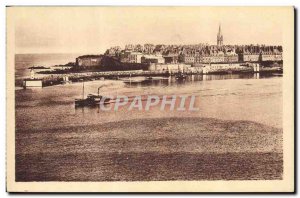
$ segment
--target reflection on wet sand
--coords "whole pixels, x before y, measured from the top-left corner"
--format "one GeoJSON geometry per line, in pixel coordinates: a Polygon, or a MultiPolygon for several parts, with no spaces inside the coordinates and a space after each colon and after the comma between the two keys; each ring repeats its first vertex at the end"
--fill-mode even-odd
{"type": "Polygon", "coordinates": [[[154,106],[150,111],[140,111],[136,109],[129,111],[126,107],[116,111],[102,111],[98,108],[75,108],[74,99],[82,97],[82,84],[78,83],[48,87],[37,90],[16,90],[16,181],[138,181],[161,180],[233,180],[282,179],[282,78],[278,76],[270,76],[242,74],[232,75],[210,75],[188,76],[183,80],[179,80],[174,77],[166,78],[148,78],[95,81],[87,82],[85,86],[85,93],[96,93],[99,86],[105,85],[99,94],[106,95],[125,95],[129,97],[152,95],[195,95],[198,99],[199,111],[162,111],[154,106]]]}

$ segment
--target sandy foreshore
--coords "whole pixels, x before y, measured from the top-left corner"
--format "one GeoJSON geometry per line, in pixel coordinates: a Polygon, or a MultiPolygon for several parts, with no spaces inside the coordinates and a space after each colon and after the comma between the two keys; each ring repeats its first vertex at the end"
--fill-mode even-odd
{"type": "Polygon", "coordinates": [[[96,125],[69,127],[62,127],[45,130],[16,130],[16,181],[138,181],[161,180],[233,180],[240,179],[244,180],[263,179],[281,179],[283,170],[282,145],[282,129],[248,121],[231,121],[208,118],[173,118],[159,118],[127,120],[96,125]]]}

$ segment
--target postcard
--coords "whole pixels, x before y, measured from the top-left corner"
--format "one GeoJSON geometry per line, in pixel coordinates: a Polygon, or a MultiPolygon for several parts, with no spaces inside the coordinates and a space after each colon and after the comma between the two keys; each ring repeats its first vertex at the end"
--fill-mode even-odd
{"type": "Polygon", "coordinates": [[[7,192],[247,192],[294,192],[294,185],[294,7],[128,7],[124,6],[64,7],[34,7],[10,6],[6,8],[7,16],[7,192]]]}

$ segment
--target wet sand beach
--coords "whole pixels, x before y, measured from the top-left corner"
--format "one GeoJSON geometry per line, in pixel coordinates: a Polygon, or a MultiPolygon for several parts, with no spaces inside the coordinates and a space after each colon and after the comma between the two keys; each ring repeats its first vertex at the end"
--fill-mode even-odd
{"type": "Polygon", "coordinates": [[[54,128],[50,130],[17,130],[16,144],[16,181],[139,181],[162,180],[248,180],[264,179],[273,180],[282,178],[283,165],[282,152],[282,130],[277,128],[249,121],[234,121],[206,118],[165,118],[161,119],[140,119],[77,127],[54,128]]]}

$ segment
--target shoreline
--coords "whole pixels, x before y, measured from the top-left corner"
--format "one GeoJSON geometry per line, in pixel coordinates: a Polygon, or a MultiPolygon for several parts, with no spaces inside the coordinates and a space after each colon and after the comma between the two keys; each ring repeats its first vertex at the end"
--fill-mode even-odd
{"type": "MultiPolygon", "coordinates": [[[[130,77],[144,77],[148,78],[155,77],[168,77],[182,74],[179,72],[170,73],[166,72],[154,72],[150,71],[132,70],[126,71],[105,71],[107,72],[101,71],[102,72],[96,71],[87,71],[76,73],[54,73],[46,74],[51,76],[45,76],[33,79],[23,79],[23,84],[25,81],[29,81],[42,80],[42,87],[44,87],[62,84],[66,84],[74,82],[78,82],[98,80],[106,80],[104,79],[113,80],[118,80],[119,78],[130,77]],[[66,80],[66,76],[68,77],[66,80]]],[[[210,72],[209,73],[189,72],[183,74],[187,76],[196,75],[206,76],[215,75],[239,74],[259,74],[266,75],[271,74],[269,75],[275,74],[281,76],[283,75],[283,71],[277,68],[265,68],[258,72],[254,72],[253,70],[222,70],[210,72]]]]}
{"type": "Polygon", "coordinates": [[[16,137],[16,158],[17,162],[16,173],[17,181],[104,181],[122,181],[179,180],[226,180],[245,179],[249,180],[266,179],[282,179],[283,164],[282,151],[282,129],[280,129],[249,121],[229,121],[217,119],[195,118],[162,118],[127,120],[90,126],[74,127],[65,127],[58,129],[27,131],[17,130],[16,137]],[[36,140],[34,144],[27,144],[33,140],[36,140]],[[80,141],[80,146],[75,143],[80,141]]]}

